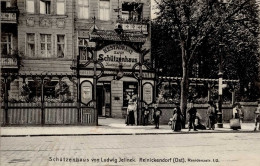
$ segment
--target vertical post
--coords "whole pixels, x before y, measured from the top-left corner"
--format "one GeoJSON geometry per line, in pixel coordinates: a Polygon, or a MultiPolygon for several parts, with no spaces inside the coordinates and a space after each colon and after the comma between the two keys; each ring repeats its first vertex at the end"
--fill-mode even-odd
{"type": "Polygon", "coordinates": [[[8,89],[7,83],[8,85],[8,81],[7,77],[4,77],[4,91],[5,89],[4,96],[4,103],[5,117],[5,125],[8,125],[9,124],[8,111],[8,91],[7,87],[8,89]]]}
{"type": "Polygon", "coordinates": [[[138,105],[137,120],[137,125],[141,125],[142,113],[142,105],[143,97],[142,93],[143,89],[142,83],[143,75],[142,67],[143,63],[143,55],[144,54],[140,53],[139,58],[139,76],[138,80],[139,84],[139,93],[138,91],[139,95],[138,105]]]}
{"type": "Polygon", "coordinates": [[[219,128],[223,128],[222,117],[223,113],[222,112],[222,100],[223,102],[222,98],[223,86],[222,87],[223,81],[223,71],[222,67],[223,59],[222,50],[223,45],[221,42],[220,46],[220,50],[219,51],[220,55],[218,56],[220,56],[219,69],[219,75],[218,73],[219,79],[219,91],[218,89],[219,94],[218,98],[219,110],[217,114],[218,117],[216,118],[218,119],[217,122],[217,127],[219,128]]]}
{"type": "Polygon", "coordinates": [[[78,119],[78,124],[81,124],[81,118],[80,103],[80,95],[81,91],[80,84],[80,78],[79,74],[80,76],[79,72],[80,68],[79,66],[80,62],[79,63],[80,59],[80,53],[77,57],[76,62],[76,67],[77,83],[77,107],[78,117],[77,121],[78,119]]]}
{"type": "Polygon", "coordinates": [[[235,103],[235,86],[233,86],[232,95],[232,105],[236,104],[235,103]]]}
{"type": "Polygon", "coordinates": [[[211,99],[211,85],[212,84],[208,83],[208,101],[212,100],[211,99]]]}
{"type": "Polygon", "coordinates": [[[44,101],[44,76],[41,76],[41,124],[44,125],[45,123],[45,116],[44,101]]]}
{"type": "Polygon", "coordinates": [[[93,92],[94,94],[93,99],[94,103],[94,107],[96,122],[96,126],[98,126],[98,115],[97,104],[97,100],[96,102],[97,98],[97,93],[96,95],[97,89],[97,72],[96,74],[97,68],[97,52],[95,49],[93,58],[94,62],[94,70],[93,83],[94,87],[93,92]]]}

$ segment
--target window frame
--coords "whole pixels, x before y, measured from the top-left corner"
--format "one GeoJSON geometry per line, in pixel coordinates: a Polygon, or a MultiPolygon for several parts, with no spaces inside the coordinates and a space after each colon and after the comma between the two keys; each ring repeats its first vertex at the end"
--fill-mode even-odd
{"type": "Polygon", "coordinates": [[[56,58],[65,58],[66,56],[66,48],[67,50],[66,46],[67,48],[66,43],[66,34],[56,34],[56,39],[55,46],[56,50],[55,48],[56,58]],[[58,45],[61,45],[63,43],[58,42],[58,36],[64,36],[64,56],[62,57],[58,57],[58,45]]]}
{"type": "Polygon", "coordinates": [[[39,46],[39,56],[45,58],[51,58],[53,53],[52,42],[52,34],[39,34],[39,43],[40,41],[39,46]],[[44,48],[45,54],[43,54],[41,53],[42,49],[42,44],[44,44],[44,48]],[[48,44],[50,44],[50,50],[51,48],[50,52],[50,54],[48,57],[48,44]],[[41,35],[44,35],[44,42],[41,41],[41,35]],[[48,35],[50,35],[50,40],[48,43],[48,35]]]}
{"type": "Polygon", "coordinates": [[[26,48],[25,46],[26,51],[25,51],[27,56],[30,57],[36,57],[36,34],[34,33],[26,33],[26,48]],[[29,55],[29,53],[28,48],[29,50],[29,44],[32,44],[32,42],[29,43],[28,38],[29,40],[28,36],[29,34],[33,34],[34,36],[34,43],[33,41],[34,47],[34,55],[30,55],[32,54],[29,55]]]}
{"type": "Polygon", "coordinates": [[[26,13],[33,14],[35,14],[35,8],[36,4],[35,6],[35,0],[26,0],[26,4],[25,2],[26,8],[26,13]],[[27,10],[31,8],[27,8],[29,7],[28,2],[30,1],[34,3],[32,3],[33,5],[33,9],[32,7],[33,11],[31,11],[27,10]]]}
{"type": "Polygon", "coordinates": [[[98,10],[99,8],[98,12],[99,16],[99,20],[104,21],[110,21],[111,19],[111,1],[109,0],[99,0],[99,3],[98,10]],[[101,15],[101,9],[104,9],[102,8],[101,7],[101,2],[109,2],[108,16],[107,14],[108,18],[109,19],[105,19],[104,20],[103,15],[101,15]]]}
{"type": "Polygon", "coordinates": [[[11,33],[2,33],[1,37],[2,38],[4,36],[8,37],[7,38],[7,41],[4,41],[4,43],[1,38],[1,42],[1,53],[3,56],[4,54],[2,54],[3,51],[3,49],[2,45],[5,44],[7,45],[7,49],[6,53],[7,51],[6,55],[9,55],[13,53],[13,34],[11,33]],[[10,40],[9,42],[9,38],[10,36],[10,40]]]}
{"type": "MultiPolygon", "coordinates": [[[[90,5],[89,0],[87,0],[87,5],[82,4],[81,6],[79,3],[81,0],[78,0],[77,0],[78,14],[77,15],[79,19],[89,19],[90,17],[90,12],[89,8],[90,10],[90,5]],[[80,11],[81,7],[84,11],[87,10],[87,17],[82,17],[80,16],[81,12],[80,11]]],[[[86,2],[86,0],[82,0],[83,2],[86,2]]]]}
{"type": "Polygon", "coordinates": [[[56,0],[56,14],[59,15],[65,15],[66,13],[66,0],[56,0]],[[59,14],[58,11],[58,5],[59,7],[58,3],[63,3],[64,7],[64,10],[62,14],[59,14]]]}
{"type": "Polygon", "coordinates": [[[39,1],[40,7],[40,11],[39,9],[40,14],[49,15],[52,13],[52,1],[50,0],[41,0],[39,1]],[[41,6],[42,8],[41,4],[44,4],[44,10],[43,8],[44,12],[42,14],[42,10],[41,6]],[[47,2],[49,3],[49,10],[47,10],[47,5],[48,7],[47,2]]]}

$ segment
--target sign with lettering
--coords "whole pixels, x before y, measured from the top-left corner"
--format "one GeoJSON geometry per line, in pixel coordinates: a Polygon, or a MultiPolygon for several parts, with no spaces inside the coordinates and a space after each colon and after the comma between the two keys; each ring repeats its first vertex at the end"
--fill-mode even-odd
{"type": "Polygon", "coordinates": [[[148,104],[152,103],[153,99],[153,86],[149,83],[147,83],[143,85],[143,100],[148,104]]]}
{"type": "Polygon", "coordinates": [[[89,82],[83,82],[81,86],[81,101],[86,104],[90,101],[92,100],[92,84],[89,82]]]}
{"type": "Polygon", "coordinates": [[[139,62],[139,53],[135,52],[131,47],[125,45],[113,44],[111,45],[109,45],[98,51],[97,52],[97,58],[100,62],[101,61],[105,68],[118,68],[120,63],[123,65],[123,69],[132,69],[132,68],[135,64],[139,62]]]}

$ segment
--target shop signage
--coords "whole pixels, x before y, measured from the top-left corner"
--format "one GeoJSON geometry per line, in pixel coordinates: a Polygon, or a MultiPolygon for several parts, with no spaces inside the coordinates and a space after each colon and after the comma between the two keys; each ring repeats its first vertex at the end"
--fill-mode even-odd
{"type": "Polygon", "coordinates": [[[81,101],[86,104],[87,103],[92,100],[92,86],[90,82],[83,82],[81,88],[81,101]]]}
{"type": "Polygon", "coordinates": [[[105,47],[98,51],[97,52],[97,59],[102,62],[105,68],[113,68],[117,69],[118,68],[120,63],[123,65],[123,69],[132,69],[132,68],[135,64],[139,62],[139,53],[136,52],[131,48],[129,46],[116,44],[112,44],[105,47]]]}
{"type": "Polygon", "coordinates": [[[148,104],[152,103],[153,99],[153,86],[149,83],[147,83],[143,85],[143,100],[148,104]]]}

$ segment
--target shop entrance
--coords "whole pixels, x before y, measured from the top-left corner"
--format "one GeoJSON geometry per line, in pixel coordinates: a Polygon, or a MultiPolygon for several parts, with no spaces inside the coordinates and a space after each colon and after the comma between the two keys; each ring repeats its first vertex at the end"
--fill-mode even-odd
{"type": "Polygon", "coordinates": [[[109,82],[102,82],[97,84],[97,106],[98,116],[102,116],[109,117],[111,116],[111,83],[109,82]]]}

